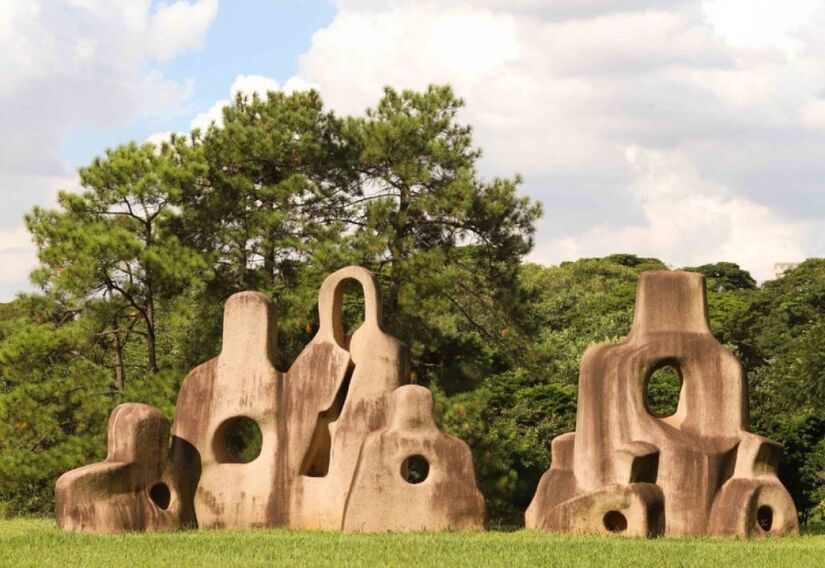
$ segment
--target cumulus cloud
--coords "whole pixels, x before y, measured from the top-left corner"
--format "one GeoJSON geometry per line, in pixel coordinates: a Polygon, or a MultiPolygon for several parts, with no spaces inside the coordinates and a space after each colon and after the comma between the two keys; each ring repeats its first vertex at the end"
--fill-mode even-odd
{"type": "Polygon", "coordinates": [[[792,33],[810,22],[811,18],[820,6],[819,0],[797,0],[790,2],[777,2],[773,0],[706,0],[702,7],[718,33],[730,44],[742,48],[781,47],[786,50],[794,50],[798,45],[792,33]]]}
{"type": "Polygon", "coordinates": [[[30,268],[36,260],[35,253],[31,244],[29,235],[23,226],[8,230],[0,230],[0,264],[5,268],[0,274],[0,296],[9,298],[19,291],[19,283],[27,279],[30,268]]]}
{"type": "Polygon", "coordinates": [[[339,13],[330,25],[314,34],[310,48],[300,59],[300,75],[318,85],[326,101],[341,112],[360,112],[377,100],[384,85],[421,89],[429,83],[451,83],[468,104],[462,119],[474,126],[476,139],[486,152],[482,168],[487,175],[525,174],[525,192],[544,202],[547,215],[539,231],[534,259],[547,261],[613,252],[620,248],[661,257],[678,266],[712,260],[733,260],[765,278],[772,263],[821,254],[822,239],[816,237],[825,222],[825,194],[821,185],[825,168],[820,156],[825,139],[825,15],[822,0],[790,0],[779,5],[768,0],[536,1],[481,0],[472,4],[456,0],[410,1],[338,0],[339,13]],[[676,220],[664,221],[663,216],[678,213],[676,220]]]}
{"type": "Polygon", "coordinates": [[[147,45],[150,55],[161,60],[166,60],[170,59],[182,51],[202,47],[205,36],[204,31],[208,29],[217,12],[218,6],[218,0],[204,0],[193,2],[179,0],[170,4],[162,3],[148,20],[142,20],[148,29],[147,45]]]}
{"type": "Polygon", "coordinates": [[[806,223],[783,220],[767,207],[731,194],[728,188],[704,179],[680,153],[630,147],[625,149],[625,155],[636,177],[628,191],[643,212],[643,223],[614,228],[596,226],[575,237],[561,237],[539,247],[533,254],[539,258],[549,258],[555,261],[570,260],[583,256],[604,255],[624,251],[632,251],[642,255],[663,257],[665,261],[674,261],[681,265],[699,265],[733,257],[751,269],[756,277],[764,280],[772,276],[774,260],[778,258],[799,261],[806,257],[799,244],[805,241],[809,228],[806,223]]]}
{"type": "MultiPolygon", "coordinates": [[[[19,240],[21,233],[21,214],[36,204],[45,204],[59,187],[73,181],[73,174],[59,155],[65,135],[76,127],[120,127],[140,116],[166,117],[188,112],[187,103],[194,87],[191,81],[176,82],[163,76],[156,63],[200,46],[217,10],[218,0],[181,0],[153,5],[152,0],[4,0],[0,5],[0,119],[6,135],[0,139],[0,198],[5,206],[0,211],[0,231],[19,240]]],[[[19,290],[26,286],[26,280],[18,272],[30,270],[32,264],[8,256],[10,248],[0,250],[0,272],[14,273],[19,290]]],[[[0,292],[4,300],[9,298],[10,284],[0,292]]],[[[12,249],[27,246],[31,257],[31,245],[16,243],[12,249]]]]}
{"type": "MultiPolygon", "coordinates": [[[[559,20],[574,19],[634,10],[652,10],[684,4],[684,0],[511,0],[476,0],[472,3],[473,7],[520,14],[528,14],[540,17],[559,20]]],[[[335,4],[343,11],[380,11],[413,3],[416,0],[336,0],[335,4]]],[[[466,0],[440,0],[437,5],[452,7],[465,6],[469,4],[466,0]]]]}
{"type": "MultiPolygon", "coordinates": [[[[230,88],[230,95],[233,100],[238,94],[251,95],[255,94],[265,98],[267,91],[283,91],[287,93],[312,89],[314,85],[297,76],[291,77],[281,86],[275,79],[260,75],[237,75],[230,88]]],[[[219,126],[223,125],[223,108],[230,104],[231,99],[221,99],[213,104],[207,111],[197,114],[190,124],[191,128],[205,130],[213,123],[219,126]]]]}

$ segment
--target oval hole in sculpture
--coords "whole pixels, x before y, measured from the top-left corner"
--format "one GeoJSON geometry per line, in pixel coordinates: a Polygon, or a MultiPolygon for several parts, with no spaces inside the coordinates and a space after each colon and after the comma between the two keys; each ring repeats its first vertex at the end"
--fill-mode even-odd
{"type": "Polygon", "coordinates": [[[429,463],[422,455],[411,455],[402,462],[401,469],[401,475],[404,480],[411,484],[417,484],[422,482],[427,479],[429,472],[429,463]]]}
{"type": "Polygon", "coordinates": [[[151,487],[149,494],[150,498],[155,505],[161,509],[164,510],[168,509],[171,501],[171,493],[167,483],[159,482],[151,487]]]}
{"type": "Polygon", "coordinates": [[[614,533],[620,533],[625,531],[628,525],[626,517],[619,511],[612,510],[605,514],[603,520],[603,524],[608,531],[614,533]]]}
{"type": "Polygon", "coordinates": [[[763,531],[767,532],[771,530],[773,521],[773,512],[771,507],[765,505],[758,507],[757,514],[757,522],[759,526],[763,531]]]}
{"type": "Polygon", "coordinates": [[[342,325],[345,337],[350,337],[364,322],[364,296],[360,282],[353,279],[348,279],[342,283],[343,287],[342,310],[342,325]]]}
{"type": "Polygon", "coordinates": [[[666,363],[655,368],[650,374],[646,382],[645,391],[645,403],[649,412],[657,417],[667,417],[673,415],[677,410],[683,382],[680,370],[675,363],[666,363]]]}
{"type": "Polygon", "coordinates": [[[253,461],[260,455],[262,447],[262,431],[256,422],[250,418],[243,416],[228,419],[221,425],[216,434],[214,449],[219,461],[231,463],[249,463],[253,461]]]}

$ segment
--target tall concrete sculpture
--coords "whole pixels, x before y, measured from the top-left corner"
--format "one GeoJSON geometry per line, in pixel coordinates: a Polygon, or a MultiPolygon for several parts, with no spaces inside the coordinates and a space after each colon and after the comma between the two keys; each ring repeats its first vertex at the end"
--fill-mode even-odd
{"type": "Polygon", "coordinates": [[[618,533],[640,536],[671,535],[724,535],[744,537],[798,533],[795,505],[775,474],[782,446],[748,431],[747,385],[738,361],[712,337],[707,318],[704,276],[695,273],[658,271],[644,273],[639,280],[633,325],[629,336],[621,343],[594,346],[587,350],[581,363],[576,430],[552,440],[552,468],[543,476],[526,516],[526,526],[555,531],[618,533]],[[662,417],[651,411],[645,390],[652,373],[666,365],[678,372],[683,383],[676,413],[662,417]]]}
{"type": "Polygon", "coordinates": [[[408,374],[408,351],[405,345],[385,332],[381,325],[381,298],[376,276],[363,268],[348,267],[326,278],[319,295],[320,330],[286,373],[275,368],[277,322],[271,302],[263,295],[248,291],[232,296],[226,304],[221,355],[194,369],[184,381],[179,394],[173,431],[171,457],[167,457],[169,423],[158,411],[142,405],[126,405],[114,410],[109,431],[110,455],[106,462],[68,472],[57,482],[58,520],[61,528],[98,531],[157,530],[197,523],[200,527],[281,527],[339,529],[371,532],[484,527],[484,502],[475,484],[470,449],[464,442],[438,431],[433,420],[431,395],[424,387],[402,386],[408,374]],[[346,281],[359,281],[365,294],[365,322],[347,339],[342,326],[342,300],[346,281]],[[257,456],[239,456],[231,445],[240,428],[251,427],[260,431],[260,451],[257,456]],[[124,482],[109,473],[114,463],[126,471],[124,482]],[[117,450],[131,432],[128,451],[117,450]],[[140,407],[132,416],[124,411],[140,407]],[[385,498],[389,493],[405,501],[385,498]]]}
{"type": "Polygon", "coordinates": [[[322,286],[319,298],[319,333],[337,345],[348,345],[353,368],[347,383],[339,389],[336,403],[325,406],[318,417],[313,443],[304,454],[292,496],[292,526],[304,528],[332,529],[341,527],[347,498],[364,442],[368,435],[385,425],[388,396],[405,382],[409,373],[409,356],[407,346],[386,333],[381,324],[381,303],[380,290],[373,274],[363,269],[346,268],[330,276],[322,286]],[[347,341],[341,319],[344,284],[348,279],[358,281],[364,290],[365,315],[363,323],[347,341]]]}

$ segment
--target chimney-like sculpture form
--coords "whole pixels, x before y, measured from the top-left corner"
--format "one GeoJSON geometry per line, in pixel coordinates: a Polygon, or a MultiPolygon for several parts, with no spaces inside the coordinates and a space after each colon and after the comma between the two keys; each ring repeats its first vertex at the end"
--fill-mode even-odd
{"type": "Polygon", "coordinates": [[[552,440],[552,468],[543,476],[526,516],[526,526],[554,531],[617,533],[639,536],[676,535],[726,535],[743,537],[794,534],[799,531],[795,505],[775,474],[782,446],[748,431],[747,383],[737,359],[712,337],[707,318],[704,276],[696,273],[656,271],[643,273],[638,284],[634,321],[630,334],[622,343],[597,345],[587,350],[581,362],[576,430],[552,440]],[[659,416],[650,410],[646,396],[650,375],[667,365],[678,371],[682,384],[677,410],[671,416],[659,416]]]}
{"type": "Polygon", "coordinates": [[[58,523],[63,529],[105,532],[172,529],[192,525],[217,528],[282,527],[332,529],[369,532],[484,528],[484,501],[475,484],[470,448],[462,441],[437,431],[433,417],[432,396],[423,386],[403,385],[408,375],[408,348],[381,328],[381,293],[374,273],[352,266],[327,277],[319,294],[319,331],[286,373],[275,369],[277,319],[271,302],[259,293],[245,292],[232,296],[226,304],[221,355],[194,369],[183,382],[178,398],[169,456],[169,422],[160,412],[141,404],[122,405],[113,411],[109,431],[109,455],[105,462],[70,471],[58,480],[56,494],[58,523]],[[344,284],[351,279],[361,284],[365,297],[365,321],[348,339],[341,324],[344,284]],[[232,451],[234,437],[249,424],[261,431],[261,449],[257,456],[240,456],[232,451]]]}

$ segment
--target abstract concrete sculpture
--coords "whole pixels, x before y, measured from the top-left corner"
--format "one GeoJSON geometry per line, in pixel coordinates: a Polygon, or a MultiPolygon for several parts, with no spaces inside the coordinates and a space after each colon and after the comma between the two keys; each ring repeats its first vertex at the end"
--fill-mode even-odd
{"type": "Polygon", "coordinates": [[[409,370],[409,358],[407,346],[386,333],[381,326],[381,303],[380,290],[373,274],[363,269],[345,268],[330,276],[322,286],[319,298],[319,333],[336,345],[347,345],[341,321],[343,286],[347,279],[358,280],[364,291],[365,316],[363,324],[354,332],[348,343],[353,368],[348,383],[338,390],[339,395],[335,404],[325,406],[318,418],[312,445],[303,455],[292,497],[291,527],[333,529],[342,527],[346,502],[365,439],[369,434],[385,425],[388,396],[406,381],[409,370]]]}
{"type": "Polygon", "coordinates": [[[375,275],[364,269],[350,266],[326,278],[319,295],[319,331],[286,373],[275,369],[277,324],[272,304],[264,295],[248,291],[232,296],[225,307],[223,345],[220,355],[192,371],[182,384],[177,403],[171,454],[167,460],[168,422],[159,412],[143,405],[124,405],[115,410],[110,421],[109,440],[110,454],[106,462],[68,472],[58,482],[58,520],[61,528],[100,531],[155,530],[197,524],[202,527],[282,527],[336,529],[367,532],[484,528],[484,500],[476,487],[469,447],[462,441],[439,432],[434,424],[431,394],[424,387],[402,386],[408,374],[408,351],[405,345],[385,332],[381,325],[381,296],[375,275]],[[365,322],[347,339],[342,326],[342,300],[346,281],[359,281],[365,296],[365,322]],[[261,432],[260,453],[247,460],[233,453],[231,443],[239,428],[250,424],[261,432]],[[112,475],[113,463],[128,473],[112,475]],[[161,483],[168,495],[155,498],[161,483]]]}
{"type": "Polygon", "coordinates": [[[378,532],[384,530],[401,531],[410,530],[473,529],[482,528],[484,515],[484,500],[475,485],[473,464],[469,450],[465,443],[438,430],[433,416],[433,400],[430,391],[420,386],[406,385],[393,392],[388,425],[368,436],[362,448],[360,460],[350,492],[344,519],[344,529],[348,531],[378,532]]]}
{"type": "Polygon", "coordinates": [[[90,532],[111,532],[153,530],[167,530],[181,527],[192,518],[191,506],[179,498],[181,482],[180,470],[168,462],[168,450],[170,426],[167,418],[158,410],[143,404],[121,404],[111,413],[108,429],[108,456],[104,462],[83,467],[69,472],[60,477],[56,486],[56,512],[59,526],[66,530],[84,530],[90,532]]]}
{"type": "Polygon", "coordinates": [[[551,468],[543,477],[526,515],[526,526],[555,531],[619,533],[638,536],[673,535],[727,535],[744,537],[798,533],[795,505],[775,474],[782,446],[748,431],[747,385],[738,361],[712,337],[707,319],[704,277],[695,273],[658,271],[643,273],[639,282],[634,320],[630,335],[621,344],[592,346],[584,355],[580,373],[576,431],[553,439],[551,468]],[[683,381],[676,413],[659,417],[649,409],[646,391],[651,374],[666,365],[675,368],[683,381]]]}

